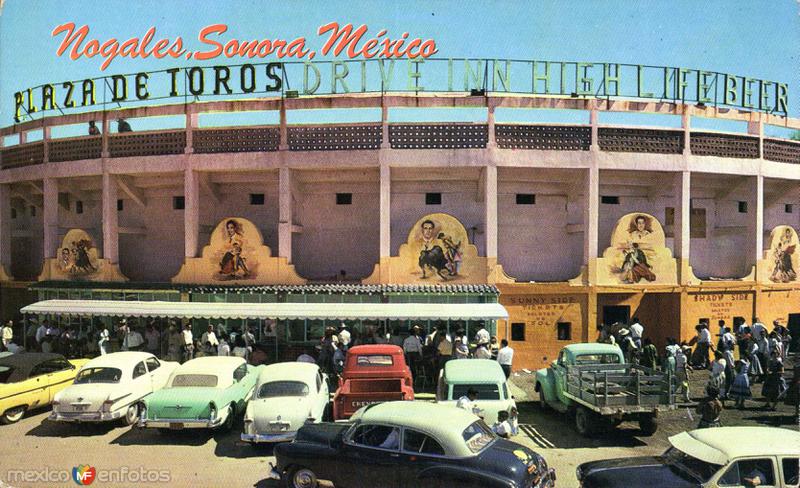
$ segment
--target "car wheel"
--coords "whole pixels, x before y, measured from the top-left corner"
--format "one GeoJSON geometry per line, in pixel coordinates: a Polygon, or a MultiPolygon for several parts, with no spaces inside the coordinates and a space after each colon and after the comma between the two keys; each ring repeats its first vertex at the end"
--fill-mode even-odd
{"type": "Polygon", "coordinates": [[[588,437],[594,433],[594,427],[593,423],[595,419],[593,419],[590,411],[584,407],[578,407],[575,413],[575,423],[576,429],[580,435],[588,437]]]}
{"type": "Polygon", "coordinates": [[[640,418],[639,425],[642,435],[647,436],[652,436],[656,432],[658,428],[658,424],[656,418],[650,416],[640,418]]]}
{"type": "Polygon", "coordinates": [[[0,418],[0,423],[5,424],[10,424],[18,422],[24,415],[26,411],[26,406],[18,406],[6,410],[0,418]]]}
{"type": "Polygon", "coordinates": [[[291,469],[288,474],[286,480],[286,484],[287,488],[317,488],[319,484],[316,474],[311,469],[299,466],[291,469]]]}
{"type": "Polygon", "coordinates": [[[234,422],[235,414],[235,410],[233,406],[228,406],[228,412],[227,417],[225,421],[221,426],[221,430],[226,431],[226,432],[231,430],[233,426],[234,422]]]}
{"type": "Polygon", "coordinates": [[[322,422],[332,422],[333,420],[333,415],[331,402],[327,403],[323,412],[322,422]]]}
{"type": "Polygon", "coordinates": [[[123,416],[123,421],[125,425],[129,426],[133,425],[138,421],[140,409],[138,402],[130,405],[126,411],[124,418],[123,416]]]}
{"type": "Polygon", "coordinates": [[[549,409],[549,407],[547,403],[545,395],[544,390],[541,385],[537,383],[536,387],[536,391],[538,391],[539,395],[539,403],[540,409],[544,411],[549,409]]]}

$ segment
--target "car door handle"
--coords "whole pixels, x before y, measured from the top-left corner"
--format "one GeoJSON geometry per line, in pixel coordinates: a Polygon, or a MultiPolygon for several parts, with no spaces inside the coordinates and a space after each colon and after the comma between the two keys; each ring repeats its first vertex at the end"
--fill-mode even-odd
{"type": "Polygon", "coordinates": [[[399,458],[399,454],[397,453],[392,453],[388,455],[391,457],[394,458],[399,458]]]}

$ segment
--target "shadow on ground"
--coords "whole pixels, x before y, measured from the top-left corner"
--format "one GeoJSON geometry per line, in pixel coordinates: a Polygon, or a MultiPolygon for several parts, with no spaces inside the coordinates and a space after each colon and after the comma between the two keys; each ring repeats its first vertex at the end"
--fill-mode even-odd
{"type": "Polygon", "coordinates": [[[115,422],[105,423],[72,423],[56,422],[50,421],[46,418],[41,421],[42,422],[29,431],[24,435],[39,437],[98,437],[103,436],[116,429],[123,429],[120,424],[115,422]]]}

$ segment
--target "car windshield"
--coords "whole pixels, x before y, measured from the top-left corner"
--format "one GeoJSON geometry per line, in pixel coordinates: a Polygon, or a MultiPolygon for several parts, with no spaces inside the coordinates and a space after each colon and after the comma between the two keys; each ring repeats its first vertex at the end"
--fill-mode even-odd
{"type": "Polygon", "coordinates": [[[577,365],[586,364],[621,364],[620,357],[616,354],[582,354],[575,357],[574,363],[577,365]]]}
{"type": "Polygon", "coordinates": [[[688,473],[694,478],[704,483],[708,481],[722,466],[717,464],[709,463],[693,457],[671,446],[663,455],[669,464],[677,468],[684,473],[688,473]]]}
{"type": "Polygon", "coordinates": [[[465,429],[462,434],[463,438],[471,452],[478,453],[491,443],[495,439],[495,435],[487,425],[482,420],[478,420],[465,429]]]}
{"type": "Polygon", "coordinates": [[[76,384],[105,383],[119,383],[122,376],[121,370],[116,368],[95,367],[82,369],[78,374],[74,382],[76,384]]]}
{"type": "Polygon", "coordinates": [[[206,374],[179,374],[174,377],[171,383],[171,387],[216,387],[218,383],[218,378],[216,375],[206,374]]]}
{"type": "Polygon", "coordinates": [[[259,389],[258,394],[258,398],[289,397],[306,397],[309,393],[309,388],[307,384],[297,381],[273,381],[275,382],[264,383],[259,389]]]}
{"type": "Polygon", "coordinates": [[[357,365],[384,366],[391,366],[393,362],[391,355],[359,355],[357,358],[357,365]]]}
{"type": "Polygon", "coordinates": [[[469,389],[475,389],[478,393],[478,400],[501,400],[500,389],[499,384],[459,384],[453,386],[453,394],[452,399],[458,399],[464,396],[466,396],[469,389]]]}

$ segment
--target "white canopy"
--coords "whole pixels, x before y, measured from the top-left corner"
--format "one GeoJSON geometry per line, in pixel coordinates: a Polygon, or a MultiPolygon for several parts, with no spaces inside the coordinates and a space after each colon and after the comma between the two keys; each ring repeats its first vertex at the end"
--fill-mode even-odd
{"type": "Polygon", "coordinates": [[[28,305],[20,310],[25,314],[96,316],[188,318],[234,319],[332,319],[343,320],[350,319],[441,320],[491,320],[508,318],[508,311],[500,303],[474,303],[452,304],[417,303],[229,303],[96,300],[47,300],[28,305]]]}

